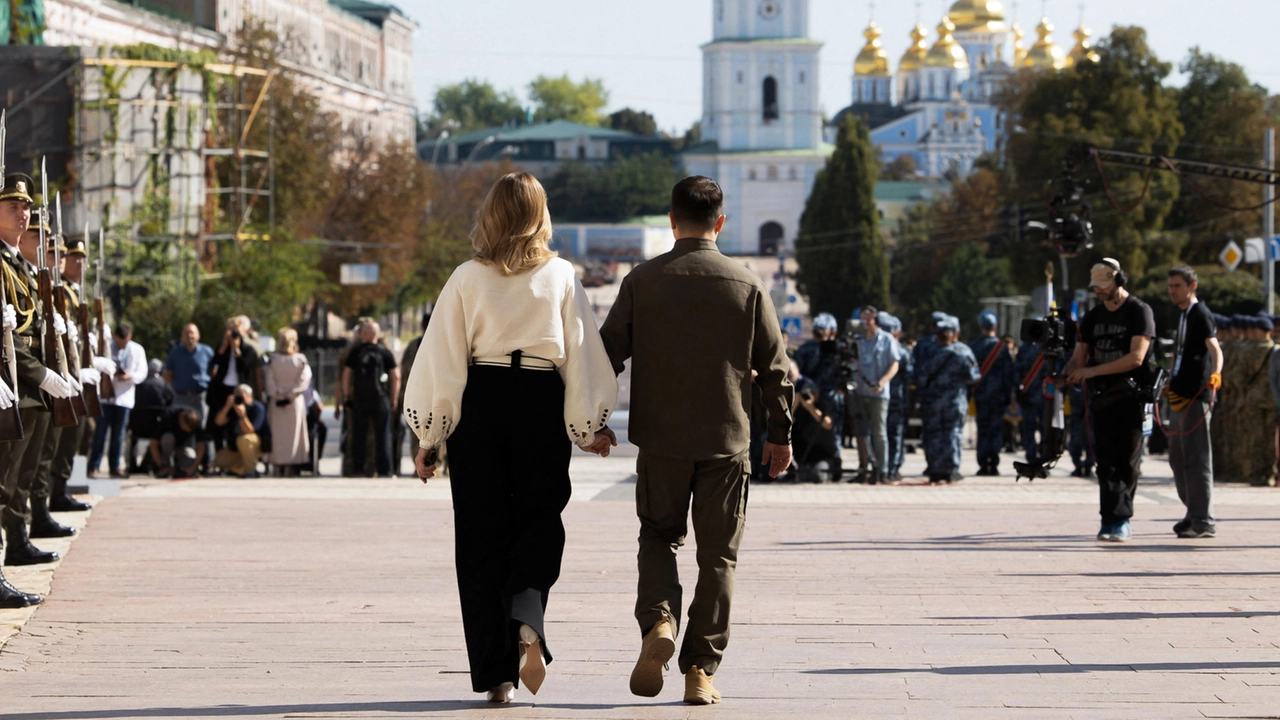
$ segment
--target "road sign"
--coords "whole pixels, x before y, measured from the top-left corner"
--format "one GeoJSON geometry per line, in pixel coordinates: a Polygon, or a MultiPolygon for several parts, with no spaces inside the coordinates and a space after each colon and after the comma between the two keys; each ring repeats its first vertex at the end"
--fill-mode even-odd
{"type": "Polygon", "coordinates": [[[789,316],[781,318],[782,328],[787,336],[792,339],[800,339],[802,336],[802,318],[797,316],[789,316]]]}
{"type": "Polygon", "coordinates": [[[341,264],[340,269],[340,284],[344,286],[356,286],[377,285],[379,281],[379,264],[341,264]]]}
{"type": "Polygon", "coordinates": [[[1217,258],[1230,271],[1235,271],[1244,259],[1244,252],[1234,240],[1230,240],[1217,258]]]}

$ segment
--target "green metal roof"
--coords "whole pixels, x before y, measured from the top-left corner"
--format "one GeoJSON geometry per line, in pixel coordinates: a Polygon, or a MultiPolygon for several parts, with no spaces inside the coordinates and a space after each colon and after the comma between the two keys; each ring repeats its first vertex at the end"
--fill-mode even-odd
{"type": "Polygon", "coordinates": [[[328,0],[328,4],[338,9],[380,26],[383,18],[390,13],[394,13],[406,18],[409,17],[395,5],[389,4],[369,2],[365,0],[328,0]]]}
{"type": "Polygon", "coordinates": [[[951,190],[950,184],[945,182],[886,181],[882,180],[877,182],[875,190],[875,200],[880,201],[894,201],[905,202],[926,200],[926,192],[936,197],[941,194],[949,194],[951,190]]]}
{"type": "Polygon", "coordinates": [[[835,146],[824,142],[816,148],[782,149],[770,150],[720,150],[716,141],[706,141],[684,150],[683,155],[741,155],[764,156],[809,156],[828,157],[834,153],[835,146]]]}

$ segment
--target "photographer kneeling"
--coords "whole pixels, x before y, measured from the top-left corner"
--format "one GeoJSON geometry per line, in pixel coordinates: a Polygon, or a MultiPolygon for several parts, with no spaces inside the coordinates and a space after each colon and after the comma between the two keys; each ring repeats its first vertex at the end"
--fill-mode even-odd
{"type": "Polygon", "coordinates": [[[1127,279],[1116,260],[1105,258],[1092,268],[1090,286],[1103,302],[1089,311],[1079,325],[1080,339],[1066,368],[1068,386],[1087,382],[1086,393],[1092,418],[1100,498],[1101,528],[1097,536],[1098,541],[1124,542],[1129,539],[1134,496],[1141,467],[1143,430],[1151,376],[1146,366],[1155,333],[1155,324],[1151,307],[1124,289],[1127,279]]]}
{"type": "Polygon", "coordinates": [[[227,399],[215,418],[215,425],[234,439],[234,450],[228,447],[218,451],[214,461],[215,466],[231,474],[246,478],[257,477],[256,466],[262,449],[261,433],[266,422],[267,412],[264,404],[255,400],[251,386],[241,384],[227,399]]]}

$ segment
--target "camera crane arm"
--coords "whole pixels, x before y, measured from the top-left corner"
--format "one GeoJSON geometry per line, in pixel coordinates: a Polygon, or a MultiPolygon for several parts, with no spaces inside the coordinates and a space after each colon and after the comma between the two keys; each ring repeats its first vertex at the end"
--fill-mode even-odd
{"type": "Polygon", "coordinates": [[[1077,169],[1093,158],[1099,164],[1104,163],[1142,169],[1171,171],[1181,175],[1196,175],[1261,184],[1280,185],[1280,171],[1248,166],[1171,157],[1157,154],[1122,151],[1085,144],[1073,146],[1068,152],[1067,163],[1077,169]]]}

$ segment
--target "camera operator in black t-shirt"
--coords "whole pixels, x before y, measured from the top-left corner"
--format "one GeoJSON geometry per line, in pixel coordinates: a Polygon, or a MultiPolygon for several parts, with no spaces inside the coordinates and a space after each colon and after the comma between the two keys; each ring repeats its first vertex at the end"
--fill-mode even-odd
{"type": "Polygon", "coordinates": [[[1221,388],[1224,357],[1216,335],[1216,324],[1210,310],[1196,298],[1198,275],[1192,267],[1181,265],[1168,270],[1168,290],[1170,299],[1181,311],[1175,344],[1173,374],[1168,391],[1170,414],[1164,423],[1169,442],[1169,459],[1179,496],[1187,510],[1185,517],[1173,527],[1178,538],[1188,539],[1214,537],[1216,533],[1212,499],[1213,475],[1210,426],[1213,392],[1221,388]]]}
{"type": "Polygon", "coordinates": [[[1087,383],[1086,394],[1090,402],[1100,496],[1101,529],[1097,536],[1100,541],[1123,542],[1129,539],[1134,496],[1140,472],[1143,432],[1147,402],[1138,391],[1150,382],[1146,368],[1155,332],[1154,316],[1150,307],[1125,289],[1127,278],[1117,261],[1107,258],[1092,267],[1090,286],[1103,302],[1089,311],[1079,325],[1080,339],[1066,368],[1068,385],[1087,383]]]}

